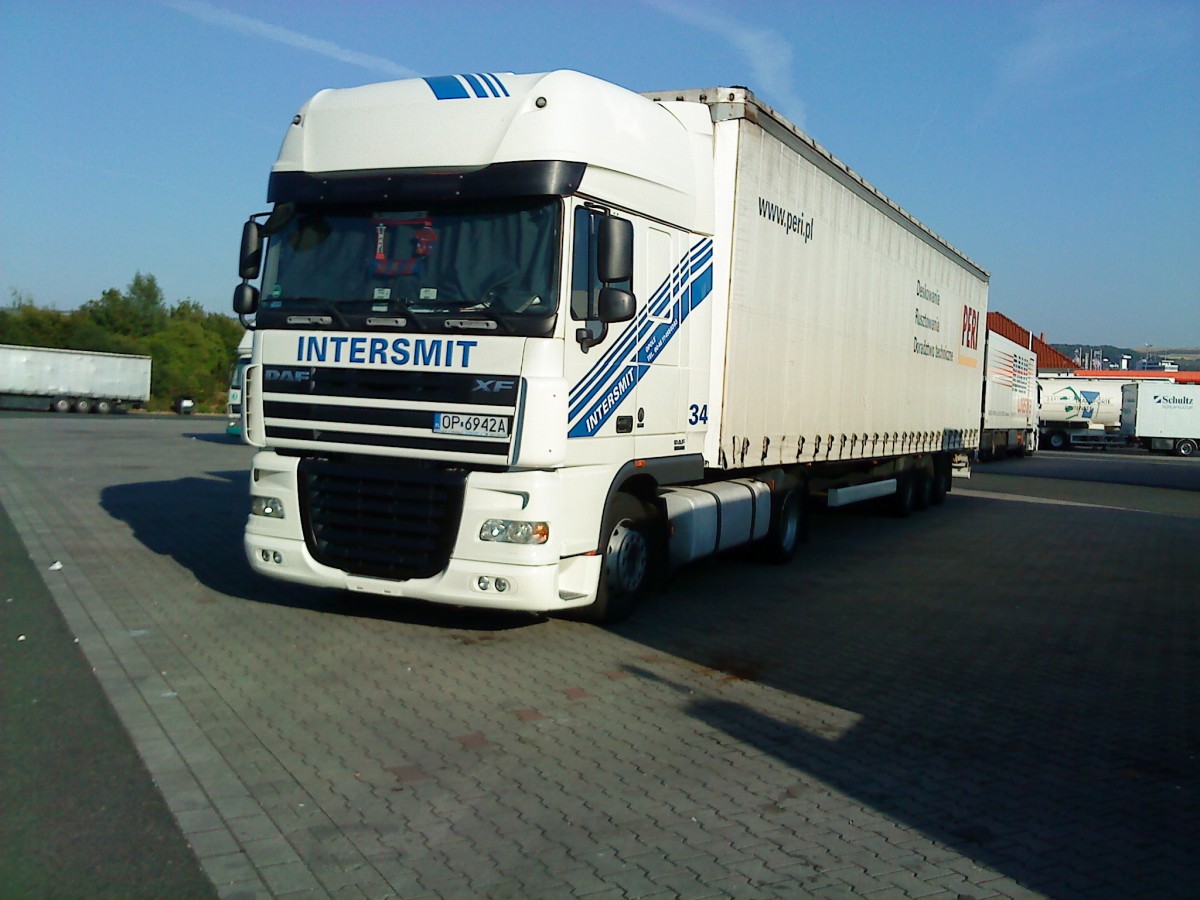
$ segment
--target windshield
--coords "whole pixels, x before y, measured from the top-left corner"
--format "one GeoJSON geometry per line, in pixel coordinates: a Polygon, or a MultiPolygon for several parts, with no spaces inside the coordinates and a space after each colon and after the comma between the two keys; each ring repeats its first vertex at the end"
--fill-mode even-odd
{"type": "Polygon", "coordinates": [[[270,235],[258,324],[276,327],[388,328],[431,330],[477,327],[527,335],[552,332],[557,302],[561,211],[560,201],[540,201],[466,208],[418,209],[375,207],[278,207],[263,229],[270,235]]]}

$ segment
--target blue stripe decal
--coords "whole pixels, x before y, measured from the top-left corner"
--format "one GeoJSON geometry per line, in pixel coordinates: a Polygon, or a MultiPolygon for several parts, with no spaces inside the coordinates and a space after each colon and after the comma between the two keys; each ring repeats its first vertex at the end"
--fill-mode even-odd
{"type": "Polygon", "coordinates": [[[488,93],[478,79],[473,74],[466,74],[462,76],[468,83],[478,98],[488,98],[488,93]]]}
{"type": "Polygon", "coordinates": [[[573,392],[576,405],[571,411],[572,419],[582,403],[586,403],[629,355],[629,351],[645,331],[645,320],[650,316],[660,317],[672,300],[681,294],[690,270],[697,264],[705,263],[712,257],[711,240],[696,245],[676,267],[671,276],[654,292],[642,311],[634,327],[628,328],[617,341],[603,354],[598,362],[573,392]]]}
{"type": "Polygon", "coordinates": [[[472,74],[433,76],[424,78],[438,100],[471,99],[474,93],[474,98],[487,99],[509,97],[509,93],[499,78],[493,74],[478,73],[472,74]]]}
{"type": "Polygon", "coordinates": [[[497,96],[503,95],[505,97],[510,97],[509,93],[500,80],[498,76],[490,74],[486,74],[479,76],[484,79],[497,90],[497,96]]]}
{"type": "Polygon", "coordinates": [[[469,97],[466,89],[460,80],[454,76],[449,75],[424,78],[438,100],[459,99],[465,99],[469,97]]]}
{"type": "Polygon", "coordinates": [[[713,282],[711,238],[697,243],[652,294],[635,321],[569,393],[569,437],[590,437],[597,433],[647,372],[678,332],[687,316],[711,294],[713,282]]]}

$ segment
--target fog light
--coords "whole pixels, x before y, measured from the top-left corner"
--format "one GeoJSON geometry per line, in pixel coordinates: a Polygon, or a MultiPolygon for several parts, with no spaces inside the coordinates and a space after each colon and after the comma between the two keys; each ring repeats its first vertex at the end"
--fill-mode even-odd
{"type": "Polygon", "coordinates": [[[282,564],[283,560],[282,554],[275,550],[272,555],[273,562],[277,564],[282,564]]]}
{"type": "Polygon", "coordinates": [[[278,518],[280,519],[284,518],[284,514],[282,502],[279,498],[262,496],[252,496],[251,514],[266,517],[278,518]]]}
{"type": "Polygon", "coordinates": [[[270,562],[270,555],[269,551],[264,549],[260,551],[260,555],[263,562],[270,562]]]}
{"type": "Polygon", "coordinates": [[[543,544],[547,542],[549,534],[549,527],[547,522],[534,522],[499,519],[488,519],[482,525],[479,534],[479,540],[520,544],[543,544]]]}
{"type": "Polygon", "coordinates": [[[497,577],[494,581],[495,590],[502,593],[508,590],[510,586],[508,581],[501,577],[497,577]]]}
{"type": "Polygon", "coordinates": [[[490,579],[486,576],[479,576],[476,581],[476,584],[479,590],[486,591],[490,588],[490,579]]]}

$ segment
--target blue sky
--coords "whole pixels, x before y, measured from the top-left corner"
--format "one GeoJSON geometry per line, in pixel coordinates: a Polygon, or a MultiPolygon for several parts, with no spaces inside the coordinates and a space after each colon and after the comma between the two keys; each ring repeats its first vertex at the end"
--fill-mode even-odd
{"type": "Polygon", "coordinates": [[[531,72],[571,67],[639,91],[736,84],[749,86],[889,196],[992,272],[990,305],[1051,340],[1156,347],[1200,346],[1200,2],[712,2],[708,0],[612,0],[608,2],[286,2],[279,0],[0,1],[0,304],[16,289],[45,306],[69,309],[129,282],[136,271],[155,274],[170,304],[189,297],[210,309],[228,312],[241,222],[264,207],[268,172],[288,122],[316,90],[398,78],[469,71],[531,72]]]}

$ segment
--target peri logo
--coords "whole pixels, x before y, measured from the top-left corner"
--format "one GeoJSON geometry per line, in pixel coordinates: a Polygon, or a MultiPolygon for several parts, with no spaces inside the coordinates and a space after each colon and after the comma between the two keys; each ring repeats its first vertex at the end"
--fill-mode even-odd
{"type": "Polygon", "coordinates": [[[962,320],[962,335],[961,340],[962,346],[971,349],[978,349],[979,311],[964,305],[962,320]]]}

